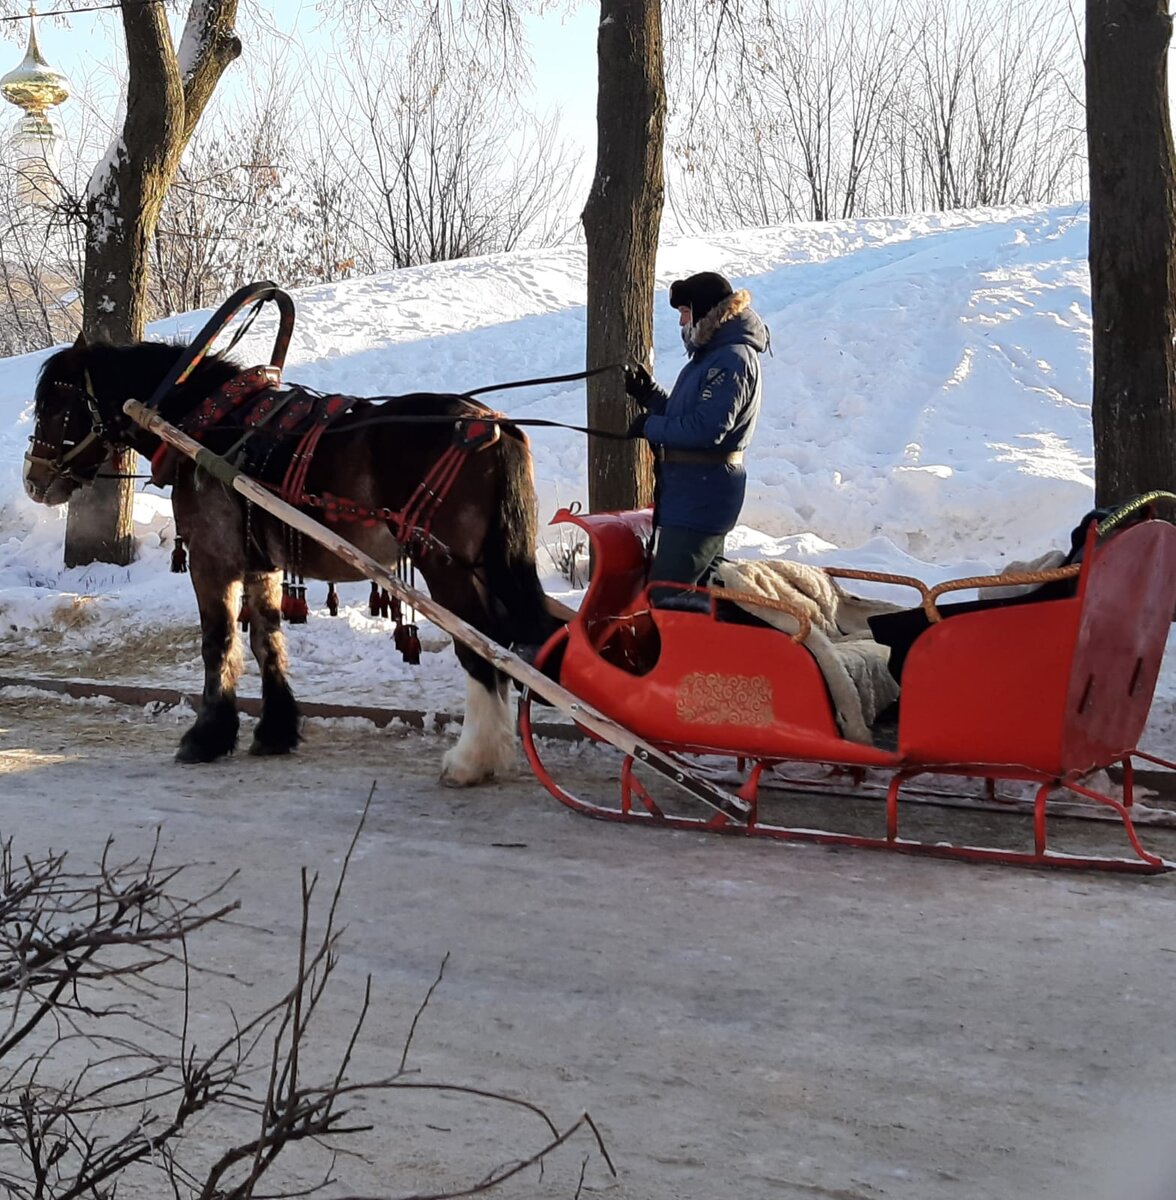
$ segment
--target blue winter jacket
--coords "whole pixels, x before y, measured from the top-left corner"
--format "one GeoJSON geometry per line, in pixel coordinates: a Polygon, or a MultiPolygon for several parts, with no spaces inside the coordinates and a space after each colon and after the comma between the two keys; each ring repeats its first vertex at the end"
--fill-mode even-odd
{"type": "MultiPolygon", "coordinates": [[[[740,290],[707,316],[694,330],[690,359],[669,393],[656,384],[647,404],[650,413],[642,433],[652,444],[670,449],[724,452],[746,449],[752,438],[760,406],[761,388],[759,355],[768,348],[768,329],[750,306],[750,295],[740,290]]],[[[658,523],[667,526],[680,526],[712,534],[725,534],[737,523],[747,487],[743,464],[662,462],[658,464],[658,523]]]]}

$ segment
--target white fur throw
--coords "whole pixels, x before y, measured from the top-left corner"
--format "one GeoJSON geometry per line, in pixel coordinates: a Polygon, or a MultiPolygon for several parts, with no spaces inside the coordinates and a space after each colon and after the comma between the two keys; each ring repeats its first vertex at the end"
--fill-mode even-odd
{"type": "MultiPolygon", "coordinates": [[[[889,648],[872,641],[867,623],[868,616],[901,610],[902,606],[860,598],[846,593],[833,578],[817,567],[786,560],[722,562],[717,572],[724,586],[732,592],[753,593],[792,605],[809,618],[812,629],[804,643],[818,664],[825,679],[842,737],[868,746],[874,742],[869,728],[879,713],[897,699],[900,689],[887,670],[889,648]]],[[[757,605],[751,600],[731,597],[739,606],[785,633],[796,633],[800,624],[789,613],[757,605]]]]}

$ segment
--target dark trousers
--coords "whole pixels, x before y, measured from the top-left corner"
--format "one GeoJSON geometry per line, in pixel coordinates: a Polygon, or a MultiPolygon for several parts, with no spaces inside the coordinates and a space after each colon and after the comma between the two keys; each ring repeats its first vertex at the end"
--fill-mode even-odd
{"type": "MultiPolygon", "coordinates": [[[[725,535],[708,533],[680,526],[660,526],[656,532],[656,541],[649,577],[652,582],[673,582],[692,585],[708,584],[714,566],[725,550],[725,535]]],[[[655,602],[663,600],[675,593],[670,589],[655,589],[652,598],[655,602]]]]}

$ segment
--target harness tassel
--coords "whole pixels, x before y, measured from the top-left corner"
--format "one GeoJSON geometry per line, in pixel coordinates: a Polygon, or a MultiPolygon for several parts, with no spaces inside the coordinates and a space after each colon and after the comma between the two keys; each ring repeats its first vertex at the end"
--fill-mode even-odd
{"type": "Polygon", "coordinates": [[[289,577],[284,572],[282,584],[282,595],[280,603],[280,612],[282,619],[289,621],[290,617],[292,600],[289,577]]]}
{"type": "Polygon", "coordinates": [[[333,617],[338,615],[339,607],[339,597],[334,582],[329,582],[326,600],[326,604],[329,614],[333,617]]]}
{"type": "Polygon", "coordinates": [[[237,620],[243,632],[248,632],[251,621],[251,609],[246,599],[243,596],[241,603],[237,620]]]}
{"type": "MultiPolygon", "coordinates": [[[[421,647],[418,628],[415,622],[415,612],[407,606],[403,606],[396,600],[395,609],[396,629],[394,635],[394,644],[401,653],[404,661],[410,665],[420,665],[421,647]]],[[[415,588],[415,563],[401,555],[397,563],[397,577],[415,588]]]]}
{"type": "Polygon", "coordinates": [[[416,624],[409,624],[403,627],[405,632],[404,643],[402,650],[404,661],[410,665],[419,665],[421,656],[421,645],[416,624]]]}
{"type": "Polygon", "coordinates": [[[172,573],[187,573],[187,554],[182,537],[177,534],[175,539],[171,557],[170,569],[172,573]]]}
{"type": "Polygon", "coordinates": [[[293,624],[306,624],[308,617],[308,606],[305,595],[306,589],[303,577],[299,575],[296,582],[291,585],[290,610],[289,621],[293,624]]]}
{"type": "Polygon", "coordinates": [[[372,617],[378,617],[380,614],[380,589],[377,583],[373,581],[371,584],[371,590],[369,596],[369,612],[372,617]]]}

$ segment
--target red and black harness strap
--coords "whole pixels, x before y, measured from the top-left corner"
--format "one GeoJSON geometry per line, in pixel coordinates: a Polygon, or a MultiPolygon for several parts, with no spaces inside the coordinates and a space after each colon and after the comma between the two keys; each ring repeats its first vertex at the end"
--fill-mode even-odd
{"type": "MultiPolygon", "coordinates": [[[[347,411],[355,402],[355,398],[341,395],[321,396],[321,402],[314,411],[314,422],[302,436],[294,451],[284,477],[279,494],[282,499],[297,505],[305,494],[305,484],[313,458],[322,436],[330,425],[347,411]]],[[[288,430],[283,427],[283,419],[279,419],[278,431],[285,434],[288,430]]],[[[292,422],[288,422],[290,434],[294,432],[298,426],[292,422]]]]}
{"type": "MultiPolygon", "coordinates": [[[[209,431],[222,425],[242,406],[250,405],[250,424],[256,424],[255,415],[270,396],[279,397],[280,368],[273,366],[258,366],[241,372],[204,399],[198,408],[175,424],[196,441],[202,441],[209,431]],[[268,393],[261,403],[252,403],[260,393],[268,393]]],[[[174,467],[182,456],[164,441],[151,458],[152,482],[157,486],[165,486],[173,481],[174,467]]]]}
{"type": "Polygon", "coordinates": [[[325,491],[320,495],[301,493],[293,503],[322,510],[324,518],[329,523],[357,522],[366,528],[386,523],[401,546],[422,549],[432,541],[432,526],[438,512],[470,455],[495,443],[502,433],[493,413],[489,414],[486,420],[469,424],[484,426],[469,437],[462,436],[446,448],[400,509],[374,508],[325,491]]]}
{"type": "MultiPolygon", "coordinates": [[[[177,424],[198,442],[231,424],[244,432],[228,453],[229,457],[242,451],[250,437],[264,429],[268,437],[284,441],[299,437],[280,482],[259,479],[289,504],[321,509],[327,522],[356,521],[367,527],[386,523],[401,546],[421,549],[433,542],[432,527],[437,514],[470,455],[494,445],[502,435],[503,415],[471,400],[471,415],[454,415],[454,436],[400,509],[373,508],[325,491],[320,497],[305,490],[313,459],[325,432],[357,401],[354,397],[280,388],[280,369],[272,366],[258,366],[239,373],[203,400],[199,407],[177,424]]],[[[152,479],[159,487],[171,482],[177,455],[165,442],[152,458],[152,479]]]]}
{"type": "Polygon", "coordinates": [[[366,527],[387,523],[400,546],[421,550],[433,542],[432,527],[437,514],[470,455],[494,445],[501,436],[501,414],[477,404],[477,408],[485,410],[472,417],[454,416],[454,439],[434,462],[401,509],[373,508],[328,492],[318,496],[306,492],[305,483],[314,452],[329,423],[341,413],[324,411],[319,422],[304,436],[295,453],[279,494],[289,503],[322,509],[325,519],[332,523],[358,521],[366,527]]]}

